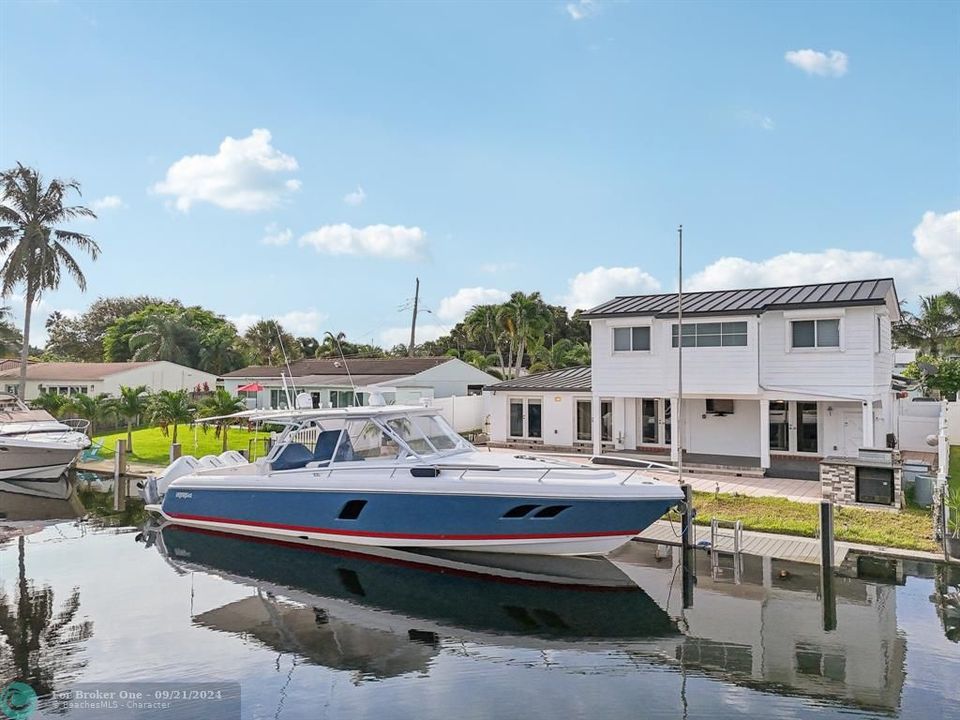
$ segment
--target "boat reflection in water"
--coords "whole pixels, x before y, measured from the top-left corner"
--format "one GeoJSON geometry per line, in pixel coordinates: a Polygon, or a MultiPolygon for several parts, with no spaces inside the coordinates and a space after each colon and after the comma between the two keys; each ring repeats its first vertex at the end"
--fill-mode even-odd
{"type": "Polygon", "coordinates": [[[377,678],[424,670],[447,637],[498,645],[539,648],[570,647],[582,641],[635,641],[678,634],[675,623],[645,592],[606,559],[491,554],[449,551],[411,551],[338,545],[315,542],[291,543],[272,538],[231,535],[167,524],[153,539],[177,571],[203,571],[257,588],[255,595],[194,616],[195,624],[252,638],[275,650],[294,652],[313,662],[337,669],[350,669],[377,678]]]}
{"type": "Polygon", "coordinates": [[[0,481],[0,521],[20,522],[25,521],[38,522],[81,518],[87,512],[76,495],[75,484],[63,477],[56,480],[37,481],[19,480],[0,481]]]}

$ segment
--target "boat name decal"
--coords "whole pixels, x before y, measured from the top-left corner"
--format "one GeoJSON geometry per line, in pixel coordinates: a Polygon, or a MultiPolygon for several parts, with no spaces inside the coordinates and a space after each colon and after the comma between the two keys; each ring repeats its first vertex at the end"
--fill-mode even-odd
{"type": "Polygon", "coordinates": [[[177,492],[175,496],[178,499],[192,499],[192,492],[177,492]]]}

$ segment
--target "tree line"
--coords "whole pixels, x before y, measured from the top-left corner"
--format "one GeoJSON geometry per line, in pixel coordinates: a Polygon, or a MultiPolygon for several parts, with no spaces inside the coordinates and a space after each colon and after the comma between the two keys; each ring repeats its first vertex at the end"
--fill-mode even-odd
{"type": "Polygon", "coordinates": [[[902,322],[893,327],[893,338],[895,346],[918,349],[918,357],[904,369],[904,375],[918,383],[925,395],[934,391],[949,399],[956,399],[960,389],[960,292],[948,291],[928,296],[921,296],[917,313],[901,310],[902,322]]]}

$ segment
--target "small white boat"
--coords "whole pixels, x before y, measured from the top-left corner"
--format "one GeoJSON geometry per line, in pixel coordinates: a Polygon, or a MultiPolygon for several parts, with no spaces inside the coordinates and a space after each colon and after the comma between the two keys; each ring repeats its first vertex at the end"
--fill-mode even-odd
{"type": "Polygon", "coordinates": [[[82,452],[91,442],[85,431],[89,426],[89,422],[81,419],[59,421],[44,410],[28,408],[18,397],[0,392],[0,480],[28,479],[33,480],[56,480],[74,463],[82,452]]]}
{"type": "Polygon", "coordinates": [[[636,471],[629,473],[527,456],[481,452],[453,431],[435,408],[378,405],[361,407],[242,412],[235,417],[286,426],[268,456],[249,464],[240,454],[179,459],[156,478],[149,479],[142,490],[148,509],[178,524],[235,533],[266,533],[281,537],[372,546],[426,548],[535,554],[576,555],[604,554],[625,543],[683,499],[680,488],[636,471]]]}

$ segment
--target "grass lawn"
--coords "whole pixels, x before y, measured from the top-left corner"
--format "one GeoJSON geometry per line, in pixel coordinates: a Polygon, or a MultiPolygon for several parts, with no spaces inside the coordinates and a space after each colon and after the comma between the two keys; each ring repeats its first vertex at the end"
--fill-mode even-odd
{"type": "MultiPolygon", "coordinates": [[[[169,450],[172,440],[172,426],[169,434],[165,436],[158,427],[137,429],[133,431],[133,453],[128,453],[128,459],[135,462],[166,465],[169,457],[169,450]]],[[[206,430],[190,425],[180,425],[178,429],[178,440],[181,444],[183,453],[198,456],[220,453],[222,440],[215,436],[215,430],[211,427],[206,430]]],[[[244,429],[231,428],[228,433],[228,448],[235,450],[248,449],[248,439],[254,438],[255,434],[244,429]]],[[[100,455],[105,458],[111,458],[117,439],[126,439],[126,431],[120,431],[105,435],[97,436],[95,440],[103,442],[104,448],[100,455]]],[[[262,431],[256,436],[262,439],[269,435],[262,431]]],[[[261,453],[263,449],[262,442],[259,447],[261,453]]]]}
{"type": "MultiPolygon", "coordinates": [[[[808,537],[817,537],[819,505],[771,497],[754,497],[694,492],[694,504],[698,514],[695,523],[708,526],[712,517],[728,521],[742,520],[744,529],[808,537]]],[[[937,552],[940,548],[933,538],[930,510],[909,507],[900,513],[838,506],[835,510],[835,525],[836,539],[884,546],[937,552]]]]}

